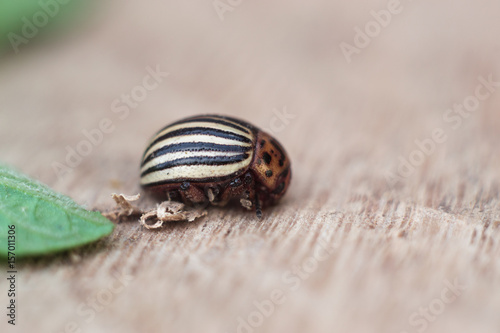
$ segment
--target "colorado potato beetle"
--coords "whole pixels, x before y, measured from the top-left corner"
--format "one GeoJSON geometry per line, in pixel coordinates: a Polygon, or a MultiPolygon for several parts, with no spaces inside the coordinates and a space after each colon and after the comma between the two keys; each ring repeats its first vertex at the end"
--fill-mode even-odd
{"type": "Polygon", "coordinates": [[[283,146],[269,134],[246,122],[229,116],[213,115],[200,115],[183,119],[166,126],[153,136],[144,153],[141,165],[141,184],[145,189],[166,195],[169,199],[180,200],[187,204],[206,203],[223,206],[232,200],[239,199],[242,206],[248,209],[254,209],[258,217],[262,216],[261,208],[277,203],[287,190],[291,179],[291,162],[283,146]]]}

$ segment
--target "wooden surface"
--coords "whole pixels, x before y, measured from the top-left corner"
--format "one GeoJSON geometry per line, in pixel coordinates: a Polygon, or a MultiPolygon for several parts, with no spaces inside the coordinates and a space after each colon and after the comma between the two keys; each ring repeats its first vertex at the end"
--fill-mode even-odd
{"type": "MultiPolygon", "coordinates": [[[[300,1],[244,2],[220,20],[210,1],[184,2],[109,2],[89,24],[54,41],[41,35],[18,54],[3,56],[0,72],[0,158],[91,209],[109,210],[113,205],[110,193],[138,194],[138,163],[149,136],[162,126],[181,117],[201,113],[222,113],[244,118],[264,128],[272,128],[294,161],[291,189],[279,206],[265,211],[262,221],[239,209],[210,209],[208,216],[193,223],[173,223],[156,232],[143,229],[134,219],[120,223],[110,237],[90,246],[66,253],[25,262],[19,275],[18,324],[8,332],[71,332],[73,323],[83,332],[500,332],[500,91],[489,96],[456,127],[442,118],[449,108],[474,94],[479,76],[500,79],[499,1],[402,1],[403,11],[348,63],[339,46],[342,42],[353,43],[354,29],[371,21],[370,11],[388,7],[384,1],[300,1]],[[53,162],[65,163],[66,146],[75,147],[85,138],[81,131],[95,129],[103,118],[110,118],[114,128],[71,173],[59,179],[52,167],[53,162]],[[142,83],[150,66],[170,73],[124,120],[113,112],[113,101],[142,83]],[[447,136],[407,177],[397,177],[401,159],[422,156],[415,141],[430,138],[437,127],[447,136]],[[272,120],[285,110],[293,116],[286,124],[272,120]],[[418,311],[430,311],[426,320],[418,311]],[[256,327],[241,327],[242,320],[256,327]],[[457,282],[463,289],[449,290],[457,282]]],[[[6,300],[6,279],[0,280],[0,299],[6,300]]]]}

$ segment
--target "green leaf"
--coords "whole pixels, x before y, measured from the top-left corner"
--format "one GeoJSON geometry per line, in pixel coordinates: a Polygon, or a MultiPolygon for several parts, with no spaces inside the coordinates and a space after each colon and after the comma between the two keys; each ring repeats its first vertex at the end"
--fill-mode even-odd
{"type": "Polygon", "coordinates": [[[57,0],[0,0],[0,55],[9,51],[24,50],[33,39],[38,39],[38,35],[43,35],[47,32],[52,32],[60,30],[65,30],[68,24],[74,25],[80,14],[89,14],[89,0],[84,1],[80,0],[61,1],[57,0]]]}
{"type": "Polygon", "coordinates": [[[115,225],[98,212],[91,212],[78,205],[68,197],[55,192],[46,186],[14,171],[0,164],[0,256],[6,257],[8,250],[8,238],[9,226],[15,226],[15,257],[46,254],[68,249],[92,242],[111,233],[115,225]]]}

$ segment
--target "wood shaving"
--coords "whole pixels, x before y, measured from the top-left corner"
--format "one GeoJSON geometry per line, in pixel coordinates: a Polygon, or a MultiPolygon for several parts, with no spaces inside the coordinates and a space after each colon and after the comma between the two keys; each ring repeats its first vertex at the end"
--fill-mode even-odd
{"type": "Polygon", "coordinates": [[[129,217],[135,215],[139,215],[143,213],[143,211],[137,207],[132,205],[130,202],[137,201],[140,197],[140,193],[132,196],[121,194],[114,193],[111,195],[117,206],[114,210],[108,213],[104,213],[103,215],[108,218],[114,220],[119,220],[123,217],[129,217]]]}
{"type": "Polygon", "coordinates": [[[200,217],[207,215],[207,211],[203,209],[198,209],[184,210],[185,206],[183,203],[172,201],[165,201],[160,204],[154,209],[147,211],[145,211],[131,204],[131,202],[136,201],[140,198],[140,194],[129,196],[122,194],[113,193],[112,196],[117,205],[116,209],[114,211],[103,214],[108,218],[115,220],[119,220],[123,217],[128,217],[137,215],[141,215],[139,222],[148,229],[157,229],[162,227],[164,222],[183,221],[191,222],[200,217]],[[147,222],[153,219],[157,220],[153,222],[147,222]]]}
{"type": "Polygon", "coordinates": [[[185,205],[181,203],[177,202],[169,201],[165,201],[160,204],[156,209],[146,213],[141,216],[140,221],[141,224],[148,229],[156,229],[162,227],[164,222],[179,221],[186,221],[191,222],[200,217],[207,215],[207,210],[199,210],[183,211],[185,205]],[[156,217],[157,221],[153,224],[149,224],[147,220],[153,217],[156,217]]]}
{"type": "Polygon", "coordinates": [[[253,209],[252,208],[252,202],[250,200],[244,199],[240,199],[240,202],[243,207],[249,210],[253,209]]]}

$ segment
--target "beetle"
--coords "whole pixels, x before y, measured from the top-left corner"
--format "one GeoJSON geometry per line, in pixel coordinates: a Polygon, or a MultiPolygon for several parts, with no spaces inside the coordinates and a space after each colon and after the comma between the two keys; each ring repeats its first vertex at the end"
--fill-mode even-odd
{"type": "Polygon", "coordinates": [[[163,128],[153,136],[144,152],[141,164],[141,174],[140,183],[143,188],[152,192],[166,195],[169,199],[180,200],[188,204],[210,203],[214,205],[223,206],[230,201],[239,199],[243,207],[254,210],[259,219],[262,215],[262,208],[275,204],[287,191],[291,178],[291,162],[283,146],[269,134],[245,121],[233,117],[218,115],[198,115],[179,120],[163,128]]]}

